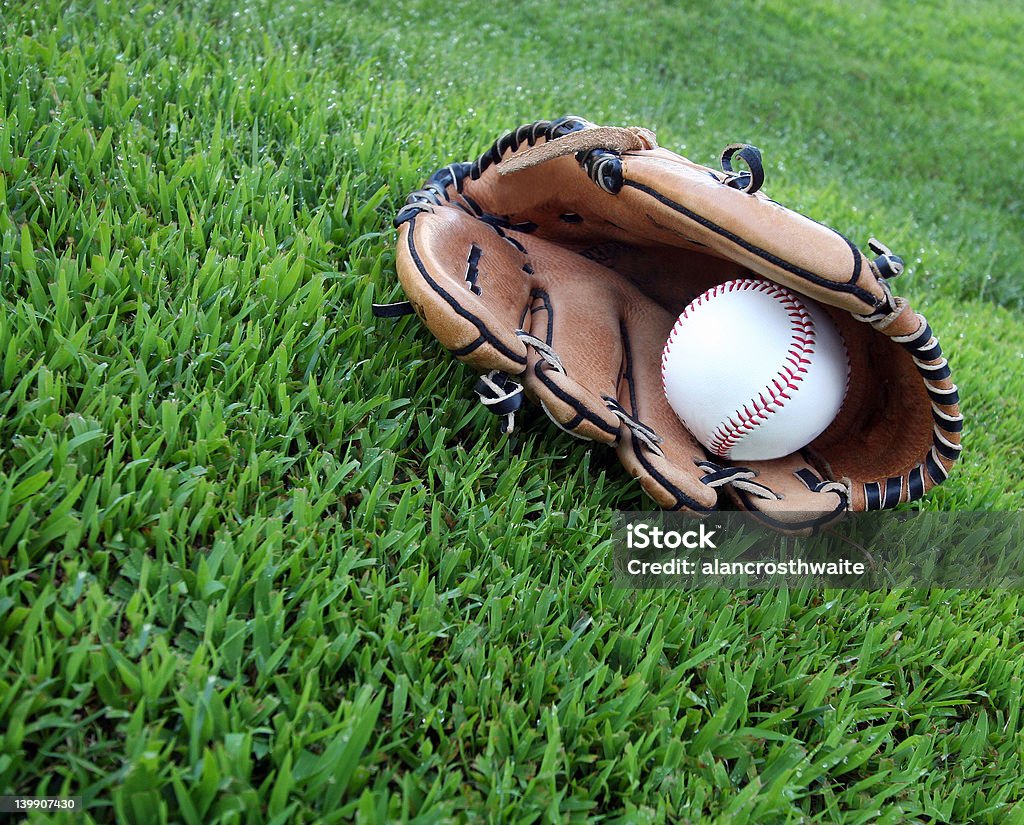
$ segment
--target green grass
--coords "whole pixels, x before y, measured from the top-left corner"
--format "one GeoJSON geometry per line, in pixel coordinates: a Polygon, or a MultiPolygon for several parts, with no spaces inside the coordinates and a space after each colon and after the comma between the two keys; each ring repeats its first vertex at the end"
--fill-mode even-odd
{"type": "Polygon", "coordinates": [[[69,4],[46,1],[0,8],[0,794],[81,795],[90,821],[218,823],[343,821],[902,822],[1024,822],[1023,622],[1017,593],[621,592],[608,586],[612,510],[649,507],[608,452],[558,435],[536,414],[509,440],[472,398],[470,371],[451,361],[415,319],[374,320],[369,304],[396,298],[390,219],[408,192],[446,161],[471,158],[520,122],[572,112],[598,122],[651,126],[663,144],[709,164],[726,143],[745,139],[765,151],[770,195],[865,242],[874,234],[909,259],[896,288],[929,316],[955,369],[967,418],[964,460],[923,506],[946,510],[1018,509],[1024,489],[1024,235],[1016,162],[1023,139],[1019,8],[1008,3],[677,3],[357,4],[69,4]]]}

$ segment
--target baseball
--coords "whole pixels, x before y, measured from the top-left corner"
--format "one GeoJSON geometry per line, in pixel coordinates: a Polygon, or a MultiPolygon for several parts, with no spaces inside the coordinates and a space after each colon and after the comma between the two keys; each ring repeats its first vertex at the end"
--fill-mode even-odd
{"type": "Polygon", "coordinates": [[[834,323],[819,304],[771,282],[757,279],[736,279],[711,288],[692,301],[678,317],[662,352],[662,375],[665,394],[670,406],[695,437],[714,455],[734,460],[763,460],[783,457],[801,449],[823,432],[838,414],[846,393],[850,367],[845,345],[834,323]]]}

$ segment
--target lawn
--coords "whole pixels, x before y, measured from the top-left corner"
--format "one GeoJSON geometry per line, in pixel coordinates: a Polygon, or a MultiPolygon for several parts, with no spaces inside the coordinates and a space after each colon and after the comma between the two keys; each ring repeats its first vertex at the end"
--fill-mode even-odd
{"type": "Polygon", "coordinates": [[[1024,8],[1005,2],[626,2],[178,4],[34,2],[0,6],[0,794],[79,796],[87,810],[63,822],[419,822],[1024,823],[1024,602],[1017,592],[937,591],[626,592],[609,586],[613,511],[651,507],[608,450],[568,439],[535,413],[509,438],[474,400],[471,371],[452,360],[415,318],[374,319],[370,303],[398,299],[391,220],[408,192],[448,161],[471,159],[519,123],[574,113],[598,123],[652,127],[663,145],[711,165],[724,145],[743,140],[763,149],[771,197],[840,229],[863,247],[875,235],[909,261],[895,288],[929,316],[955,371],[966,418],[964,459],[920,506],[939,510],[1018,510],[1024,493],[1024,220],[1020,181],[1024,8]]]}

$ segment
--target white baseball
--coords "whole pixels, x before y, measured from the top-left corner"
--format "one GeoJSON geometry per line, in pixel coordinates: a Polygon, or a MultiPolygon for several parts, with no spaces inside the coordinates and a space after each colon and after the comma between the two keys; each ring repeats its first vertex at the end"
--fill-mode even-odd
{"type": "Polygon", "coordinates": [[[817,303],[769,281],[750,279],[730,280],[701,294],[683,310],[670,334],[662,354],[662,375],[665,394],[670,406],[696,438],[715,455],[734,460],[762,460],[786,456],[804,447],[828,427],[840,410],[848,386],[849,362],[844,342],[834,323],[817,303]]]}

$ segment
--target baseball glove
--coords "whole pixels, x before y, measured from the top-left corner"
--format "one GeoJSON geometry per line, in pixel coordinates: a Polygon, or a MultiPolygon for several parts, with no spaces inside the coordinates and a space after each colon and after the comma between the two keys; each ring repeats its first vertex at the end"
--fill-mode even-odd
{"type": "Polygon", "coordinates": [[[397,215],[397,272],[408,301],[374,307],[376,315],[391,316],[414,311],[443,345],[481,375],[474,391],[510,432],[524,394],[539,403],[556,427],[574,436],[614,445],[623,464],[661,507],[707,514],[726,499],[786,533],[812,531],[850,511],[881,509],[918,498],[945,478],[960,452],[961,417],[949,367],[926,320],[890,290],[889,280],[902,272],[904,262],[872,238],[869,257],[839,233],[781,205],[759,192],[765,176],[759,150],[740,143],[725,148],[719,172],[658,147],[653,133],[640,128],[598,127],[576,116],[527,124],[503,136],[475,162],[453,163],[434,174],[397,215]],[[781,459],[735,463],[706,451],[666,403],[660,372],[660,355],[677,315],[700,293],[729,279],[765,278],[822,303],[840,331],[850,360],[849,388],[837,418],[811,445],[781,459]]]}

